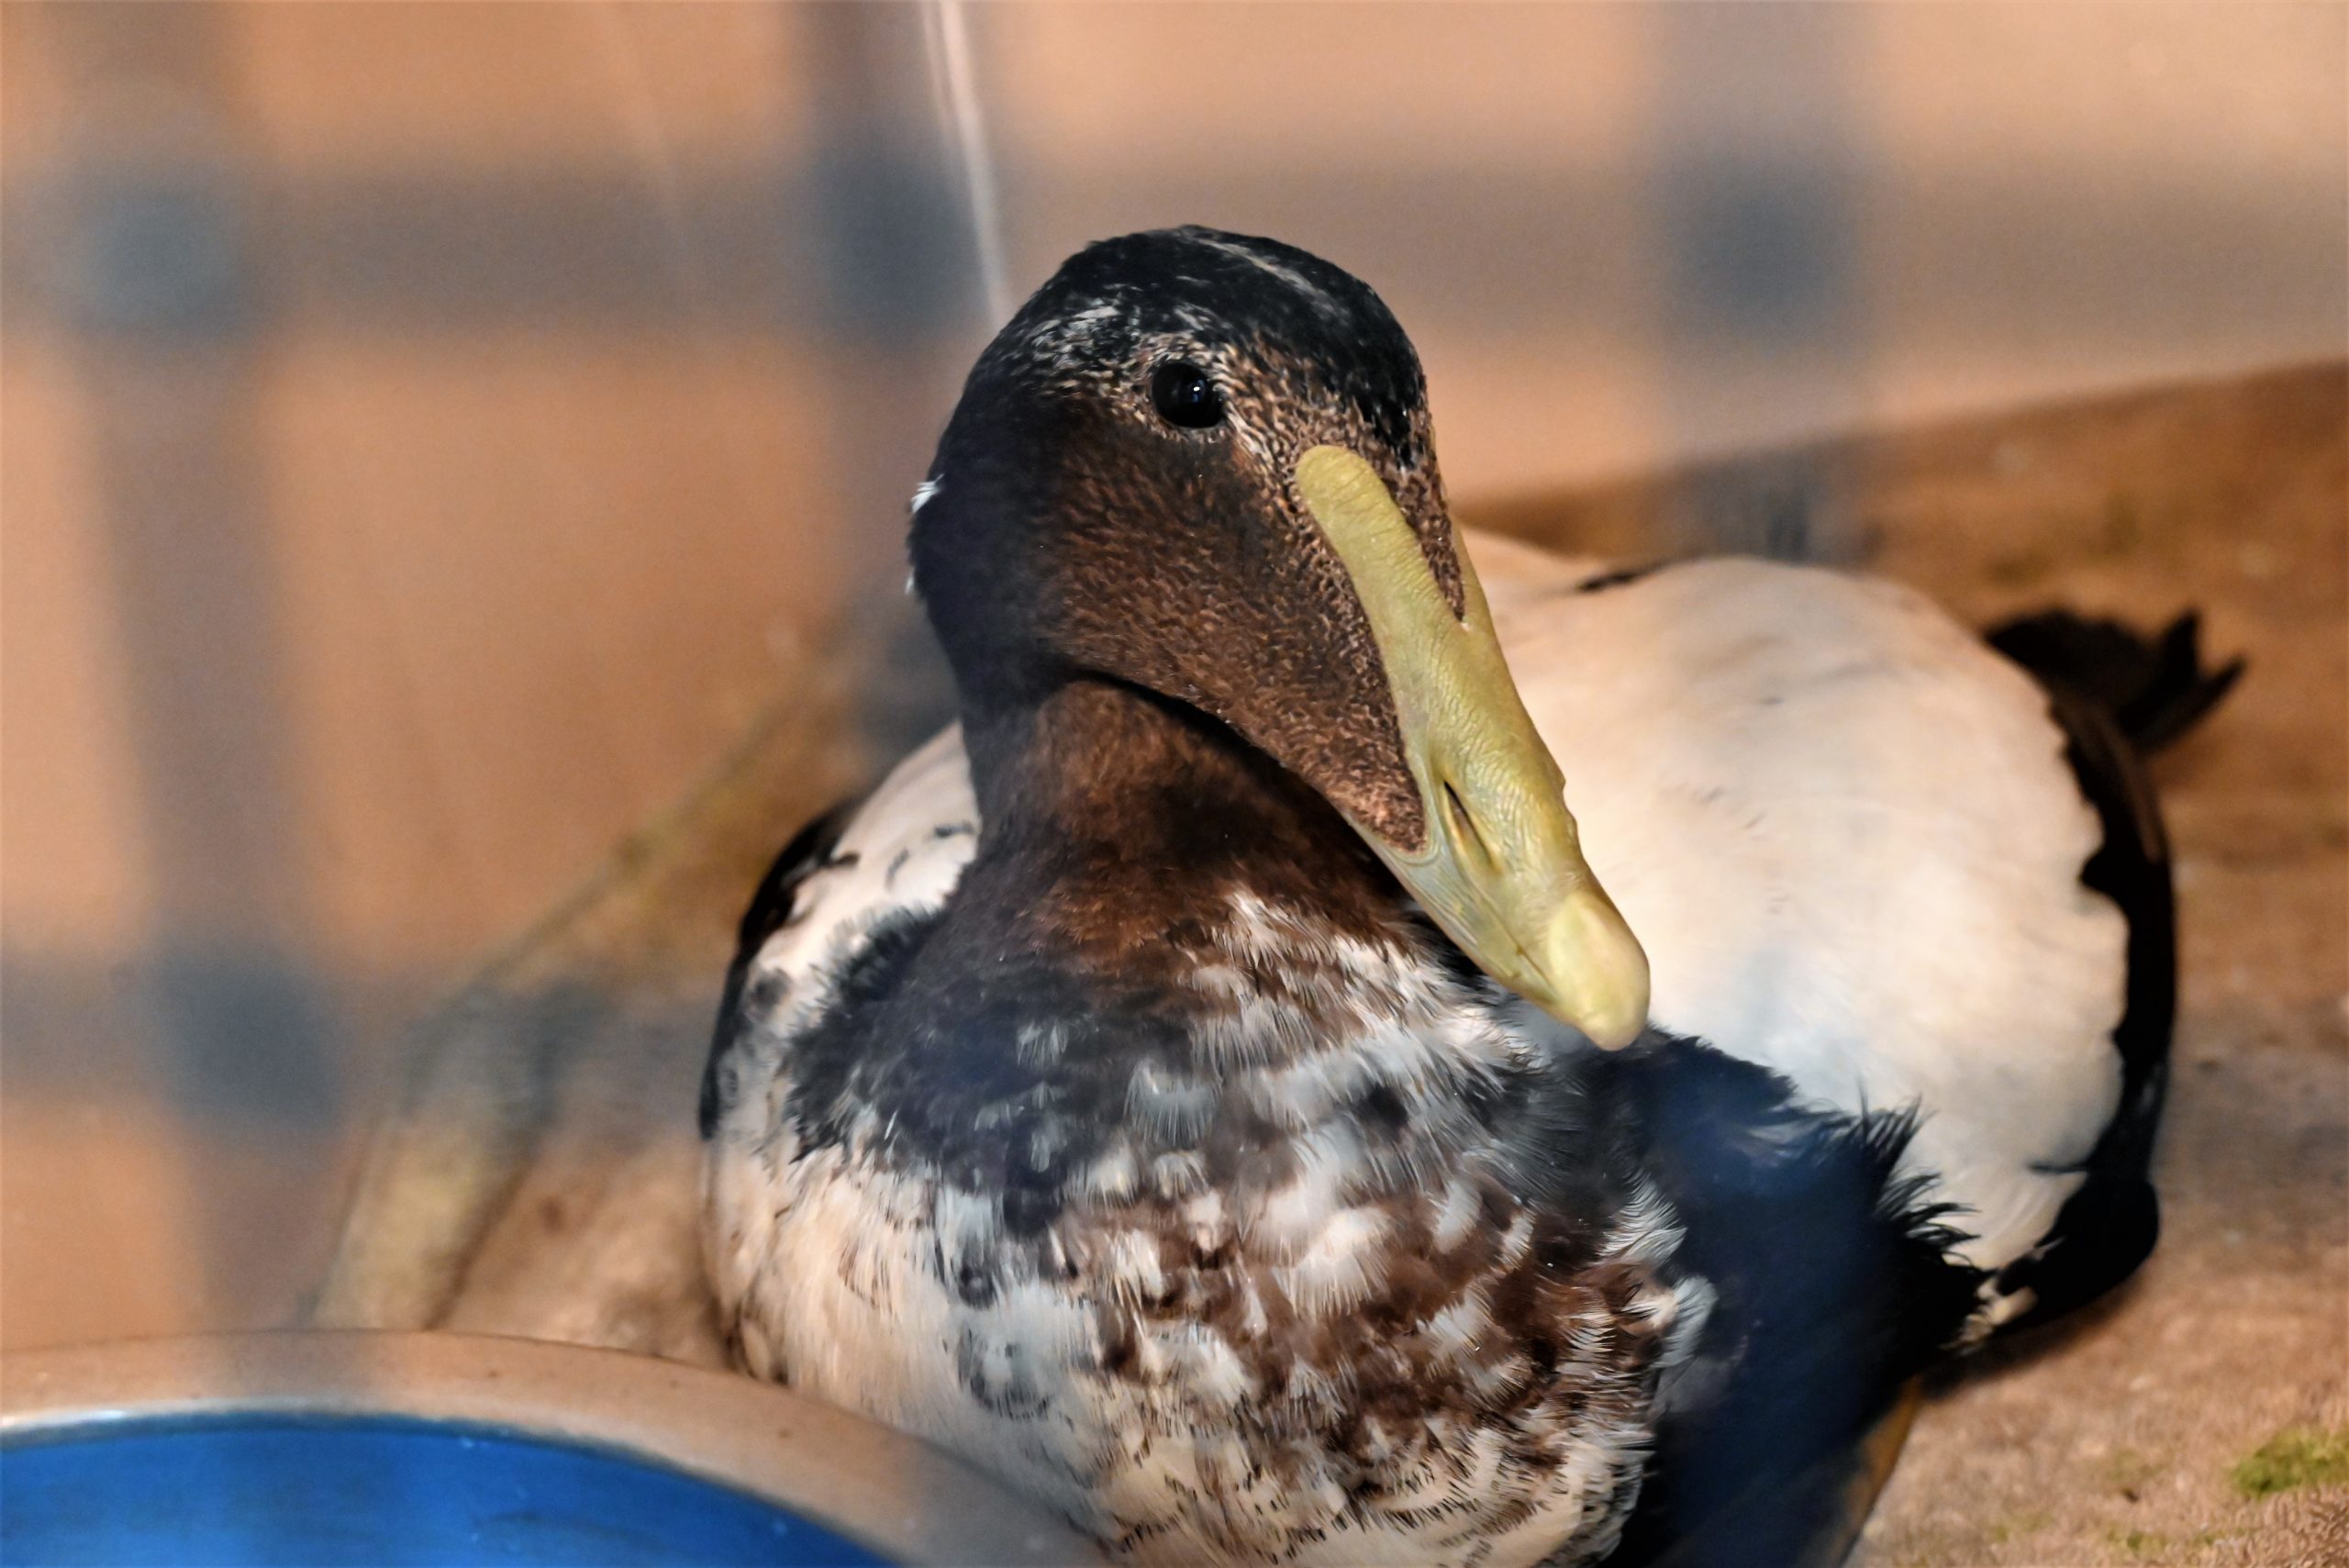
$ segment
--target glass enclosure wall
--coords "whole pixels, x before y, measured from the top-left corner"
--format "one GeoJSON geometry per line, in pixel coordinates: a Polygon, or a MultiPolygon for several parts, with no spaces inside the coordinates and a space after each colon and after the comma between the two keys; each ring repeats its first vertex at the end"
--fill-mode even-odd
{"type": "MultiPolygon", "coordinates": [[[[1379,287],[1424,351],[1448,480],[1463,507],[1698,456],[2108,386],[2340,353],[2344,335],[2344,19],[2334,7],[2185,6],[128,6],[11,4],[2,14],[5,573],[5,1336],[12,1345],[287,1320],[317,1278],[365,1139],[421,1014],[593,876],[757,725],[807,726],[810,795],[853,784],[945,712],[943,686],[901,587],[903,509],[969,360],[1010,303],[1088,238],[1186,220],[1281,237],[1330,256],[1379,287]]],[[[1854,551],[1831,468],[1792,468],[1792,498],[1760,514],[1693,503],[1655,549],[1712,544],[1832,558],[1854,551]]],[[[713,992],[725,936],[696,929],[713,992]]]]}

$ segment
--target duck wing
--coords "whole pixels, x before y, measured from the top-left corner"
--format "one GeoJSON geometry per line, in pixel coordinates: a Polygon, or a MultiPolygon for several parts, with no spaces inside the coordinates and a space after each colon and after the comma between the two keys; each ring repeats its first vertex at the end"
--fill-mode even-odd
{"type": "Polygon", "coordinates": [[[2081,1179],[2076,1172],[2115,1114],[2122,1073],[2111,1037],[2121,1012],[2128,925],[2118,908],[2079,881],[2102,831],[2065,759],[2066,738],[2031,677],[1915,593],[1888,584],[1756,560],[1708,560],[1558,585],[1495,602],[1494,613],[1530,712],[1560,762],[1592,865],[1648,950],[1656,1025],[1781,1074],[1814,1107],[1852,1117],[1904,1108],[1917,1117],[1905,1169],[1932,1176],[1970,1265],[1995,1270],[2038,1244],[2081,1179]]]}
{"type": "Polygon", "coordinates": [[[2144,1173],[2167,1056],[2175,970],[2167,857],[2141,753],[2208,711],[2235,673],[2200,670],[2190,619],[2149,643],[2113,625],[2041,616],[1981,639],[1911,590],[1826,570],[1739,560],[1700,561],[1629,573],[1482,539],[1474,552],[1529,711],[1562,763],[1590,862],[1649,951],[1656,1025],[1781,1074],[1812,1107],[1848,1117],[1903,1110],[1917,1121],[1901,1169],[1950,1211],[1958,1260],[1991,1276],[1973,1331],[2057,1315],[2119,1283],[2151,1249],[2155,1210],[2144,1173]]]}

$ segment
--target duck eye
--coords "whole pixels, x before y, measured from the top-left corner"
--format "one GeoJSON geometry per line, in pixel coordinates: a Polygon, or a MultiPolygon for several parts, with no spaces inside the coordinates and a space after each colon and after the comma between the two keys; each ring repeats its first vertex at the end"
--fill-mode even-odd
{"type": "Polygon", "coordinates": [[[1226,412],[1223,400],[1205,371],[1189,361],[1173,361],[1161,363],[1152,374],[1151,397],[1157,413],[1170,423],[1185,428],[1206,428],[1223,422],[1226,412]]]}

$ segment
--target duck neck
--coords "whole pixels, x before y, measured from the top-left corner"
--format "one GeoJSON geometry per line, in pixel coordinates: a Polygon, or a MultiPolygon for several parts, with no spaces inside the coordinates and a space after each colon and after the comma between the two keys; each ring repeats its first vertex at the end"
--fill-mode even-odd
{"type": "Polygon", "coordinates": [[[1390,875],[1332,807],[1230,728],[1195,710],[1120,682],[1077,678],[1017,707],[965,712],[965,738],[984,830],[975,873],[1007,873],[1029,891],[1035,912],[1058,926],[1057,940],[1103,938],[1114,947],[1160,940],[1186,922],[1219,923],[1237,893],[1310,909],[1348,932],[1363,933],[1393,918],[1397,895],[1390,875]]]}

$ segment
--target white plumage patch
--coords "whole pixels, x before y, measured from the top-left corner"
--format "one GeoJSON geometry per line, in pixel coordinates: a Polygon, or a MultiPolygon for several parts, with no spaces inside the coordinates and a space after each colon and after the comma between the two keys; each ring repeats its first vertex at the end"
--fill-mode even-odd
{"type": "MultiPolygon", "coordinates": [[[[790,921],[769,940],[754,962],[751,976],[802,987],[822,971],[836,970],[853,958],[871,931],[894,916],[930,911],[941,907],[974,851],[978,816],[958,726],[951,726],[906,758],[866,802],[844,829],[827,863],[809,875],[797,889],[790,921]]],[[[810,1012],[796,1008],[781,1027],[793,1028],[810,1012]]]]}

